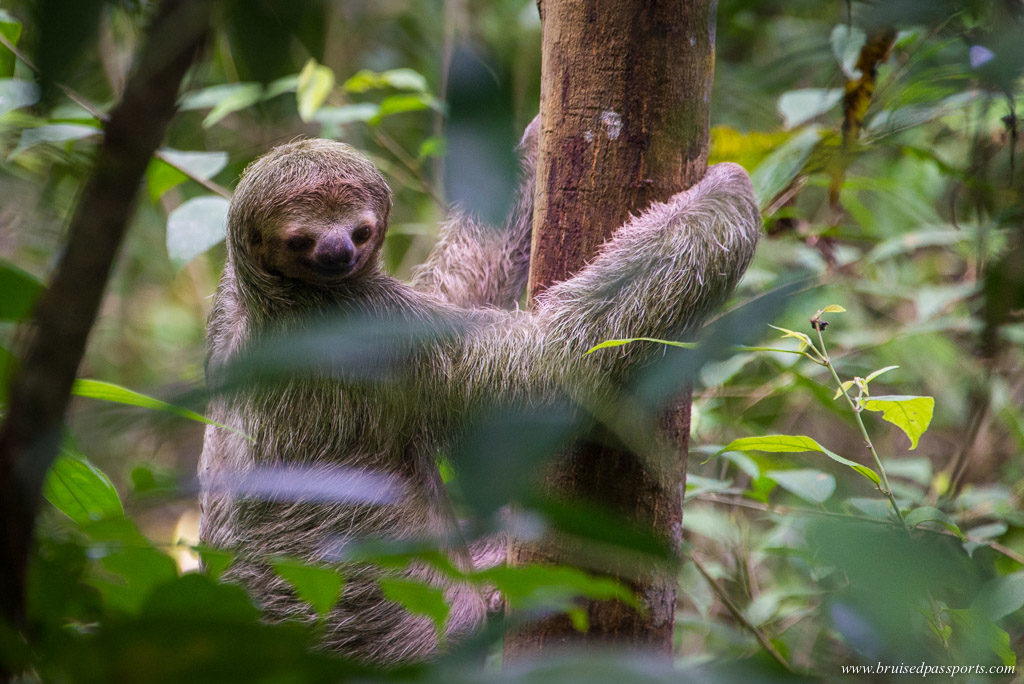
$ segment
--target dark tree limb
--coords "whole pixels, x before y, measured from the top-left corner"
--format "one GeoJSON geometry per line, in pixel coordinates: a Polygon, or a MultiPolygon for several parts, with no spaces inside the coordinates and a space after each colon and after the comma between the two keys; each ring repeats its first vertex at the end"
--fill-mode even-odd
{"type": "MultiPolygon", "coordinates": [[[[631,214],[639,214],[653,202],[664,201],[701,179],[706,169],[710,97],[714,58],[715,0],[538,0],[544,30],[541,94],[541,129],[529,287],[531,296],[575,273],[631,214]]],[[[689,390],[681,389],[679,406],[661,419],[661,428],[679,449],[677,458],[664,473],[654,474],[637,455],[611,448],[579,445],[556,466],[547,483],[558,496],[602,506],[648,529],[677,549],[681,538],[682,503],[689,424],[689,390]]],[[[675,577],[663,572],[636,573],[625,568],[618,576],[643,597],[645,610],[638,611],[617,602],[587,602],[589,630],[580,636],[565,615],[548,618],[506,636],[505,655],[510,660],[578,642],[642,648],[671,655],[676,596],[675,577]]],[[[518,564],[549,560],[565,562],[571,557],[557,540],[547,540],[542,546],[514,544],[510,559],[518,564]]]]}
{"type": "Polygon", "coordinates": [[[58,451],[64,414],[72,385],[101,302],[109,274],[133,212],[135,196],[147,165],[158,147],[175,112],[178,93],[185,74],[199,54],[208,30],[211,5],[210,0],[164,0],[155,14],[134,71],[116,108],[111,112],[90,178],[86,182],[69,227],[67,245],[48,289],[43,295],[24,334],[20,365],[12,379],[9,394],[8,413],[0,430],[0,610],[5,621],[18,626],[24,618],[25,573],[44,476],[58,451]]]}

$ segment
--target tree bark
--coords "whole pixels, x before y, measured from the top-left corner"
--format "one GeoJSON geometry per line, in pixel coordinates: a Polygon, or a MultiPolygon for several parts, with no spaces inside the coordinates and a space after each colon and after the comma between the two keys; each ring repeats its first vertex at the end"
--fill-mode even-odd
{"type": "Polygon", "coordinates": [[[211,3],[207,0],[164,0],[156,13],[134,71],[125,88],[122,99],[110,115],[91,176],[84,187],[68,231],[68,243],[50,285],[35,308],[20,366],[11,382],[7,415],[0,430],[0,617],[16,626],[23,619],[25,575],[35,518],[45,474],[56,456],[60,441],[63,416],[88,337],[96,317],[109,274],[131,216],[139,183],[173,116],[181,83],[203,44],[208,28],[211,3]]]}
{"type": "MultiPolygon", "coordinates": [[[[706,169],[710,94],[713,75],[716,0],[547,0],[540,5],[543,28],[541,124],[532,257],[529,284],[531,297],[577,271],[630,215],[640,213],[652,202],[665,200],[701,179],[706,169]]],[[[604,506],[655,532],[677,549],[681,540],[682,503],[689,426],[690,392],[682,390],[678,405],[663,416],[660,424],[678,448],[678,459],[668,481],[647,471],[636,454],[580,444],[555,466],[546,483],[558,496],[604,506]]],[[[617,602],[588,602],[589,631],[581,635],[565,616],[548,617],[506,636],[505,654],[507,661],[572,644],[604,644],[647,649],[670,657],[672,650],[676,592],[674,575],[615,571],[647,605],[641,612],[617,602]]],[[[510,560],[517,564],[568,558],[553,539],[540,546],[513,544],[510,560]]]]}

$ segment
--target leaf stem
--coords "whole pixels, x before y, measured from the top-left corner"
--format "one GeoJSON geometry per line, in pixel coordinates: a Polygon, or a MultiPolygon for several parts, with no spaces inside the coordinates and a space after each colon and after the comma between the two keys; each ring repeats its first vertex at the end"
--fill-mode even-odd
{"type": "Polygon", "coordinates": [[[883,463],[870,437],[862,418],[861,410],[850,396],[848,391],[839,377],[832,363],[825,344],[822,333],[822,325],[814,325],[820,345],[819,352],[823,361],[851,408],[862,436],[873,458],[882,482],[882,491],[888,498],[897,518],[905,529],[906,523],[892,492],[883,463]]]}

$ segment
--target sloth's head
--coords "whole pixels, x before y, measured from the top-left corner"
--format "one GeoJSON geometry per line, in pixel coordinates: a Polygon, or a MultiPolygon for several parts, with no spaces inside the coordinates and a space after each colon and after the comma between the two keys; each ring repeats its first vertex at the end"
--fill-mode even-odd
{"type": "Polygon", "coordinates": [[[390,187],[371,162],[353,148],[342,143],[311,138],[279,146],[251,164],[244,172],[233,197],[228,222],[228,243],[231,253],[265,275],[322,287],[336,286],[348,279],[376,268],[388,221],[392,198],[390,187]]]}

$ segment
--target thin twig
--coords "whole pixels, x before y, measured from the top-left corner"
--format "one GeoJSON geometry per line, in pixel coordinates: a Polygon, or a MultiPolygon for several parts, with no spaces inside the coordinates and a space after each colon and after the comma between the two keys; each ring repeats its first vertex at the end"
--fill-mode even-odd
{"type": "Polygon", "coordinates": [[[732,600],[722,586],[713,579],[697,558],[690,554],[689,558],[715,594],[738,623],[755,637],[763,649],[786,670],[791,673],[797,673],[781,653],[773,646],[767,636],[747,619],[739,608],[732,600]]]}

